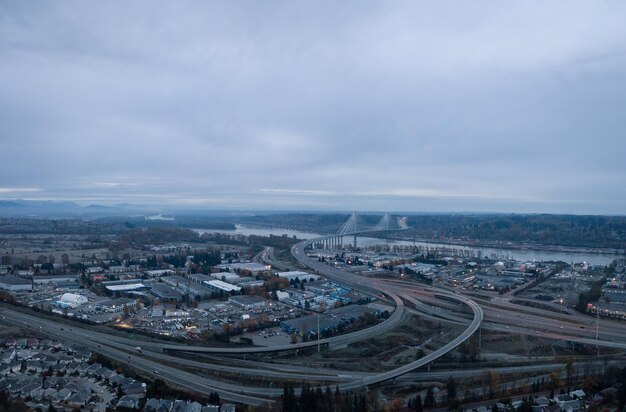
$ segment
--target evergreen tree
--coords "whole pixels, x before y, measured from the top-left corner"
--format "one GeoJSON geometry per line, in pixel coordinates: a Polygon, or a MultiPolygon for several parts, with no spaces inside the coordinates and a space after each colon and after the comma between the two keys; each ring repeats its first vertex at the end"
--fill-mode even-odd
{"type": "Polygon", "coordinates": [[[413,404],[413,408],[415,412],[423,412],[423,404],[422,399],[420,394],[418,394],[415,399],[414,403],[413,404]]]}
{"type": "Polygon", "coordinates": [[[282,410],[285,412],[297,412],[297,407],[294,388],[292,384],[288,383],[285,383],[283,388],[282,405],[283,406],[282,410]]]}
{"type": "Polygon", "coordinates": [[[533,408],[532,407],[532,403],[531,401],[527,399],[523,399],[522,404],[517,408],[517,412],[532,412],[533,408]]]}
{"type": "Polygon", "coordinates": [[[626,368],[623,368],[619,377],[620,383],[617,395],[618,399],[618,410],[620,411],[624,410],[624,408],[626,404],[626,368]]]}
{"type": "Polygon", "coordinates": [[[448,402],[450,403],[455,399],[457,395],[456,390],[456,383],[452,377],[451,375],[446,382],[447,398],[448,402]]]}
{"type": "Polygon", "coordinates": [[[435,406],[434,392],[432,388],[428,388],[424,401],[424,405],[423,403],[424,408],[428,408],[428,409],[436,407],[435,406]]]}
{"type": "Polygon", "coordinates": [[[220,398],[218,393],[216,392],[212,392],[209,394],[208,403],[211,405],[220,405],[220,398]]]}

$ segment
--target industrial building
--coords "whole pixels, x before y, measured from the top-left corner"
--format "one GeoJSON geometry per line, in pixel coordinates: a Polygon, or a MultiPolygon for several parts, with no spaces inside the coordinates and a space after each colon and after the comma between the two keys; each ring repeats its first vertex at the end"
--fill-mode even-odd
{"type": "Polygon", "coordinates": [[[230,283],[237,283],[237,282],[240,278],[240,276],[234,273],[226,272],[217,272],[219,273],[214,273],[210,274],[210,277],[214,279],[221,280],[230,283]]]}
{"type": "Polygon", "coordinates": [[[228,299],[228,302],[236,305],[247,310],[258,307],[264,307],[266,303],[266,300],[260,297],[256,296],[240,295],[242,296],[233,296],[228,299]]]}
{"type": "Polygon", "coordinates": [[[12,291],[32,291],[33,287],[31,279],[13,276],[8,275],[6,276],[0,277],[0,289],[12,291]]]}
{"type": "Polygon", "coordinates": [[[276,276],[290,280],[290,281],[298,279],[300,281],[315,281],[320,279],[320,276],[300,271],[290,271],[288,272],[276,272],[276,276]]]}
{"type": "Polygon", "coordinates": [[[179,292],[168,286],[163,284],[156,284],[151,288],[150,293],[156,297],[165,302],[170,301],[180,301],[183,295],[179,292]]]}
{"type": "Polygon", "coordinates": [[[228,293],[233,292],[239,292],[241,289],[241,287],[237,286],[224,282],[220,280],[211,280],[213,281],[203,282],[204,285],[211,289],[228,293]]]}

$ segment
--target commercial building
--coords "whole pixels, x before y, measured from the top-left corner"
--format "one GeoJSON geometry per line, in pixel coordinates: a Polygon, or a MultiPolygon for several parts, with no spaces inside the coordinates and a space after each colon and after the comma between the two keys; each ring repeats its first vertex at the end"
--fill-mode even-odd
{"type": "Polygon", "coordinates": [[[237,286],[224,282],[220,280],[211,280],[213,281],[204,282],[203,281],[204,285],[211,289],[228,293],[233,292],[239,292],[241,289],[241,287],[237,286]]]}
{"type": "Polygon", "coordinates": [[[194,283],[201,284],[205,281],[210,281],[214,279],[213,277],[207,275],[201,274],[191,274],[187,276],[189,280],[194,283]]]}
{"type": "Polygon", "coordinates": [[[266,300],[260,297],[256,296],[240,295],[242,296],[233,296],[228,299],[229,302],[244,309],[249,310],[253,308],[260,307],[264,307],[266,303],[266,300]]]}
{"type": "Polygon", "coordinates": [[[257,263],[247,262],[243,263],[239,263],[221,264],[217,266],[220,270],[226,270],[232,272],[243,271],[247,271],[253,273],[263,272],[264,271],[271,270],[271,265],[265,265],[257,263]]]}
{"type": "Polygon", "coordinates": [[[31,279],[12,276],[7,275],[7,276],[0,277],[0,289],[12,291],[32,291],[33,288],[31,279]]]}
{"type": "Polygon", "coordinates": [[[240,276],[234,273],[226,272],[217,272],[219,273],[214,273],[210,274],[210,277],[214,279],[221,280],[232,284],[237,283],[237,282],[240,278],[240,276]]]}
{"type": "Polygon", "coordinates": [[[174,271],[167,269],[163,269],[165,270],[151,270],[145,271],[145,274],[151,277],[159,277],[171,274],[175,273],[174,272],[174,271]]]}
{"type": "Polygon", "coordinates": [[[155,284],[150,291],[151,294],[163,301],[180,301],[183,295],[179,292],[168,286],[163,284],[155,284]]]}
{"type": "Polygon", "coordinates": [[[189,280],[181,276],[177,275],[172,275],[174,276],[166,276],[161,278],[161,281],[166,284],[173,287],[177,287],[180,286],[185,285],[190,282],[189,281],[189,280]]]}
{"type": "Polygon", "coordinates": [[[249,280],[251,281],[246,281],[238,283],[239,286],[243,288],[247,288],[260,287],[264,285],[264,281],[262,280],[249,280]]]}
{"type": "Polygon", "coordinates": [[[108,281],[102,282],[103,286],[108,290],[112,292],[120,292],[140,290],[146,288],[147,288],[145,282],[140,279],[124,279],[126,280],[112,281],[108,281]]]}
{"type": "Polygon", "coordinates": [[[112,313],[118,313],[123,311],[124,307],[133,308],[136,306],[136,300],[132,299],[124,298],[120,298],[118,299],[109,299],[99,302],[98,304],[94,305],[96,309],[112,313]]]}
{"type": "Polygon", "coordinates": [[[293,280],[306,281],[308,282],[313,281],[320,279],[320,276],[300,271],[291,271],[287,272],[276,272],[276,276],[287,279],[291,281],[293,280]]]}
{"type": "Polygon", "coordinates": [[[38,284],[48,284],[52,283],[54,284],[61,283],[74,282],[78,282],[78,275],[54,275],[52,276],[33,276],[33,283],[38,284]]]}

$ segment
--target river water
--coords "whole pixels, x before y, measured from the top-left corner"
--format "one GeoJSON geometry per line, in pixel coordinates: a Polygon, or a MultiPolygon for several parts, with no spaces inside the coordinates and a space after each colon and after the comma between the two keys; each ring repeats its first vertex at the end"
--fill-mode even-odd
{"type": "Polygon", "coordinates": [[[303,232],[294,230],[277,228],[265,228],[247,227],[242,225],[236,224],[236,230],[221,230],[199,229],[192,229],[201,234],[206,233],[220,233],[234,235],[242,235],[247,236],[251,235],[266,236],[272,235],[277,236],[287,235],[289,237],[295,236],[299,239],[306,240],[322,236],[321,234],[309,232],[303,232]]]}
{"type": "MultiPolygon", "coordinates": [[[[398,241],[366,237],[357,237],[357,244],[361,247],[365,247],[377,245],[398,246],[418,246],[427,250],[447,249],[449,251],[455,251],[460,255],[471,257],[485,256],[496,259],[512,259],[520,261],[562,261],[568,263],[587,262],[592,265],[607,265],[617,258],[624,258],[624,255],[605,253],[549,251],[528,249],[520,250],[465,246],[460,245],[412,241],[398,241]]],[[[323,236],[320,234],[287,229],[273,228],[259,228],[236,225],[236,230],[217,230],[195,229],[198,233],[221,233],[235,235],[281,236],[285,234],[290,237],[295,236],[300,239],[310,239],[323,236]]],[[[344,238],[344,244],[353,242],[351,237],[344,238]]]]}

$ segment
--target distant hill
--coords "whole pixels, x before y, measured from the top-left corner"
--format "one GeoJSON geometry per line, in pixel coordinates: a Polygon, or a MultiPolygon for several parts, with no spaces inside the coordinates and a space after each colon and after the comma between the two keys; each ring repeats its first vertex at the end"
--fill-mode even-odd
{"type": "Polygon", "coordinates": [[[139,208],[134,208],[130,205],[126,207],[114,206],[107,206],[94,204],[84,207],[73,202],[69,202],[21,200],[0,200],[0,217],[44,217],[49,218],[72,217],[97,217],[121,215],[130,216],[146,213],[139,208]]]}

